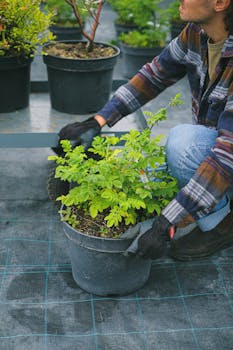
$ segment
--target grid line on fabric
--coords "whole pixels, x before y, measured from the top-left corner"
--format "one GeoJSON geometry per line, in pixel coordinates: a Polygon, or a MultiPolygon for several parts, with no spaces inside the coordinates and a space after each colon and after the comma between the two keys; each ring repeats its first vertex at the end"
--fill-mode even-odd
{"type": "MultiPolygon", "coordinates": [[[[6,254],[6,258],[4,264],[4,270],[3,275],[1,280],[0,289],[0,302],[1,304],[2,296],[2,290],[6,274],[7,274],[9,260],[10,252],[11,239],[11,235],[10,233],[9,241],[7,243],[6,254]]],[[[14,215],[16,211],[16,207],[13,214],[14,215]]],[[[10,231],[11,233],[13,232],[11,231],[10,231]]]]}
{"type": "MultiPolygon", "coordinates": [[[[151,297],[145,298],[147,297],[128,298],[126,299],[122,297],[108,298],[98,298],[93,297],[93,300],[91,297],[92,302],[105,301],[127,301],[131,302],[134,301],[138,302],[143,301],[156,301],[177,300],[181,300],[185,298],[204,296],[211,296],[221,295],[225,296],[225,293],[205,293],[197,294],[199,293],[195,294],[186,294],[178,296],[166,297],[161,297],[155,298],[151,297]]],[[[60,301],[48,301],[47,300],[46,305],[60,304],[78,304],[88,302],[90,302],[90,299],[83,299],[84,300],[63,300],[59,302],[60,301]]],[[[17,300],[17,304],[22,305],[37,305],[41,306],[46,303],[44,302],[18,302],[17,300]]],[[[1,300],[0,304],[5,305],[12,305],[16,303],[14,301],[2,302],[1,300]]],[[[45,274],[46,276],[46,271],[45,274]]]]}
{"type": "Polygon", "coordinates": [[[147,335],[145,328],[145,324],[143,316],[142,308],[140,302],[140,296],[139,298],[138,293],[135,293],[135,296],[138,309],[141,325],[142,331],[143,329],[144,339],[143,337],[144,342],[145,350],[149,350],[148,344],[148,340],[147,335]]]}
{"type": "Polygon", "coordinates": [[[200,345],[195,334],[195,332],[190,316],[188,308],[186,304],[184,296],[182,290],[180,282],[177,273],[175,264],[174,266],[175,274],[177,282],[178,287],[182,301],[185,311],[188,321],[190,325],[190,328],[192,332],[192,335],[194,339],[195,343],[197,346],[198,350],[201,350],[200,345]]]}
{"type": "Polygon", "coordinates": [[[226,288],[222,272],[222,268],[215,260],[214,263],[216,266],[217,270],[219,273],[219,278],[223,286],[225,296],[226,296],[229,306],[230,309],[233,316],[233,305],[231,300],[230,299],[229,294],[230,294],[232,293],[228,293],[228,292],[226,288]]]}
{"type": "Polygon", "coordinates": [[[5,265],[4,263],[5,267],[5,268],[2,275],[0,287],[0,302],[1,304],[2,291],[4,282],[7,272],[7,268],[9,259],[10,251],[10,242],[12,241],[9,241],[7,245],[6,254],[5,265]]]}
{"type": "MultiPolygon", "coordinates": [[[[137,331],[115,332],[100,332],[102,333],[96,332],[95,335],[98,336],[102,335],[106,336],[127,335],[135,335],[139,334],[142,335],[147,334],[147,335],[151,334],[168,333],[166,334],[172,333],[189,332],[193,330],[196,332],[216,331],[229,330],[233,330],[233,326],[226,326],[224,327],[201,327],[199,328],[195,327],[191,328],[169,329],[163,330],[137,331]]],[[[72,338],[93,337],[93,333],[85,334],[77,334],[73,333],[71,334],[68,333],[64,334],[46,334],[46,336],[49,337],[63,337],[72,338]]],[[[27,334],[21,334],[5,336],[0,336],[0,339],[21,338],[19,337],[29,337],[44,336],[45,334],[46,333],[29,333],[27,334]]]]}
{"type": "Polygon", "coordinates": [[[94,299],[92,293],[91,295],[91,311],[93,326],[93,332],[95,344],[95,350],[98,350],[99,349],[97,336],[96,327],[95,316],[95,312],[94,299]]]}
{"type": "Polygon", "coordinates": [[[48,311],[47,307],[48,299],[48,280],[50,271],[51,253],[51,239],[50,241],[51,235],[51,233],[52,225],[50,220],[49,224],[49,228],[48,233],[49,237],[48,242],[48,264],[46,274],[45,293],[45,300],[44,321],[44,350],[47,350],[48,348],[47,338],[48,330],[48,314],[47,316],[48,311]]]}

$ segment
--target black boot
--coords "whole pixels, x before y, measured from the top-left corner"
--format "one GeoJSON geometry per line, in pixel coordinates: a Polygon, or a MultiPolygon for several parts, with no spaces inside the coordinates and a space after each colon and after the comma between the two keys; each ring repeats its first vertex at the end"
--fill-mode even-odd
{"type": "Polygon", "coordinates": [[[172,239],[170,247],[170,255],[172,258],[184,261],[188,261],[194,259],[207,257],[223,249],[233,245],[233,210],[224,218],[225,219],[212,230],[203,232],[198,227],[194,228],[191,232],[185,235],[178,239],[172,239]]]}

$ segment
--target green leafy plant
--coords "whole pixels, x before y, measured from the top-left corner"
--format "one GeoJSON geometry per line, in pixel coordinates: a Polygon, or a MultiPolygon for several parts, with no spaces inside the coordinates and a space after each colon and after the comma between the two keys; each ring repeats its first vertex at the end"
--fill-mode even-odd
{"type": "MultiPolygon", "coordinates": [[[[50,156],[49,160],[55,160],[57,164],[55,177],[73,184],[68,194],[56,198],[66,207],[62,211],[62,218],[75,228],[79,228],[81,216],[84,216],[86,221],[95,221],[100,217],[98,228],[99,232],[94,234],[102,236],[111,236],[111,230],[120,225],[133,225],[137,222],[159,214],[173,197],[177,190],[176,180],[169,174],[165,165],[165,150],[161,142],[164,135],[159,135],[153,138],[151,136],[151,128],[161,120],[166,119],[167,107],[161,109],[156,113],[147,112],[148,116],[148,127],[142,131],[132,130],[120,137],[112,136],[103,137],[97,136],[93,141],[92,146],[89,150],[95,157],[88,158],[82,145],[73,148],[68,140],[61,141],[65,156],[50,156]],[[125,146],[120,146],[123,142],[125,146]]],[[[170,102],[169,107],[181,104],[180,93],[170,102]]]]}
{"type": "Polygon", "coordinates": [[[141,28],[147,27],[149,23],[155,21],[156,13],[159,9],[159,4],[162,0],[133,0],[135,1],[129,0],[108,0],[108,1],[117,14],[116,22],[120,24],[135,25],[141,28]]]}
{"type": "Polygon", "coordinates": [[[52,21],[52,13],[48,12],[46,13],[40,10],[41,0],[0,0],[0,56],[21,57],[30,57],[34,56],[38,46],[43,44],[52,39],[53,35],[48,29],[52,21]]]}
{"type": "MultiPolygon", "coordinates": [[[[124,2],[129,2],[127,9],[131,15],[131,17],[138,28],[128,32],[129,33],[120,33],[119,40],[123,43],[129,46],[143,48],[164,47],[166,42],[167,32],[167,28],[164,24],[166,23],[164,17],[161,17],[160,14],[162,10],[160,6],[161,0],[147,0],[141,1],[139,0],[130,2],[126,0],[119,0],[122,6],[124,2]]],[[[126,11],[125,7],[125,9],[121,11],[126,11]]]]}
{"type": "Polygon", "coordinates": [[[170,29],[171,39],[175,38],[181,31],[185,26],[186,22],[181,19],[179,10],[180,2],[179,0],[174,0],[166,7],[160,12],[160,17],[166,27],[170,29]]]}
{"type": "Polygon", "coordinates": [[[165,46],[167,34],[166,30],[161,27],[156,27],[158,28],[145,29],[140,31],[138,30],[134,30],[127,33],[123,33],[119,36],[119,40],[123,43],[129,46],[140,48],[148,48],[161,47],[161,48],[165,46]]]}

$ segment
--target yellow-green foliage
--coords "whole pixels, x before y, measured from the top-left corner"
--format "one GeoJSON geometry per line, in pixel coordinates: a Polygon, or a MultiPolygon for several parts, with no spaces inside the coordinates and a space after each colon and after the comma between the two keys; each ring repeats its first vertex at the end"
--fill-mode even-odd
{"type": "Polygon", "coordinates": [[[36,48],[53,38],[52,33],[50,33],[48,29],[52,21],[52,13],[44,12],[40,10],[41,0],[0,0],[0,56],[25,57],[32,57],[35,53],[36,48]]]}
{"type": "Polygon", "coordinates": [[[159,47],[163,48],[165,46],[166,38],[166,31],[162,28],[155,28],[157,29],[151,28],[153,29],[138,30],[134,30],[127,33],[122,33],[119,37],[120,41],[129,46],[140,48],[152,48],[159,47]]]}
{"type": "Polygon", "coordinates": [[[150,22],[154,23],[156,19],[156,15],[160,10],[160,4],[163,0],[108,0],[108,1],[117,14],[117,23],[122,24],[132,24],[136,25],[141,28],[146,28],[150,22]]]}

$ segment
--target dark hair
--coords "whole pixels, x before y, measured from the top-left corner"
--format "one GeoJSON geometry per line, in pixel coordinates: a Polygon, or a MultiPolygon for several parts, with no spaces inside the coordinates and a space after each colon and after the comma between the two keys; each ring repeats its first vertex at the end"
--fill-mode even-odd
{"type": "Polygon", "coordinates": [[[230,34],[233,34],[233,0],[231,0],[231,2],[228,8],[227,7],[225,18],[225,22],[226,30],[229,31],[230,34]]]}

